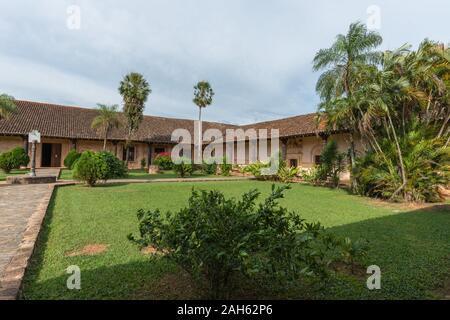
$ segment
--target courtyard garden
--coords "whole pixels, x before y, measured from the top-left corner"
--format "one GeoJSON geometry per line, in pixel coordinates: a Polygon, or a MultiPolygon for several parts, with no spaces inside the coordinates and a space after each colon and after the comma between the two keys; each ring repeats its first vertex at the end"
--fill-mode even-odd
{"type": "MultiPolygon", "coordinates": [[[[127,239],[127,234],[138,234],[138,222],[136,214],[139,209],[169,211],[174,212],[186,206],[192,189],[221,190],[227,198],[240,196],[251,189],[258,189],[265,198],[270,192],[272,183],[259,181],[226,181],[218,182],[135,184],[117,183],[90,188],[80,185],[62,187],[58,188],[50,204],[35,252],[25,277],[22,294],[23,299],[184,299],[204,297],[193,280],[174,263],[159,252],[141,249],[127,239]],[[75,264],[81,268],[81,290],[70,290],[66,288],[67,275],[66,268],[75,264]]],[[[449,293],[448,271],[450,267],[450,208],[447,204],[415,206],[402,204],[392,204],[352,195],[342,190],[293,184],[291,189],[285,191],[285,197],[279,203],[309,222],[319,221],[333,234],[354,239],[365,238],[370,242],[367,255],[359,261],[355,274],[339,266],[323,281],[317,282],[307,278],[296,281],[283,289],[266,287],[262,290],[255,282],[241,279],[238,288],[233,294],[232,298],[249,298],[374,299],[404,299],[441,298],[449,293]],[[381,290],[368,290],[366,286],[366,268],[370,265],[378,265],[381,270],[381,290]]]]}

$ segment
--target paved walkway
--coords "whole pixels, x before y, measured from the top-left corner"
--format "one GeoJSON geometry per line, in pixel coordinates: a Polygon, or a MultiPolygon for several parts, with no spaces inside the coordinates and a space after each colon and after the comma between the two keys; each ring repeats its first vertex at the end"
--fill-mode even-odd
{"type": "Polygon", "coordinates": [[[60,172],[60,168],[37,168],[36,171],[36,175],[39,176],[54,176],[58,177],[60,172]]]}
{"type": "Polygon", "coordinates": [[[52,194],[54,185],[42,184],[36,185],[14,185],[2,186],[0,189],[0,299],[9,298],[17,294],[18,286],[16,282],[22,278],[28,260],[33,250],[35,241],[50,198],[52,194]]]}

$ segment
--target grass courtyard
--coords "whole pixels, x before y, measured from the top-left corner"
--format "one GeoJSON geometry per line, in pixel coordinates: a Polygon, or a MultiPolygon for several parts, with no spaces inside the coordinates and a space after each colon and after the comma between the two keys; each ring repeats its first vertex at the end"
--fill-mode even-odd
{"type": "MultiPolygon", "coordinates": [[[[271,184],[266,182],[249,181],[228,182],[133,184],[118,184],[98,186],[93,188],[78,185],[58,188],[52,201],[35,252],[24,280],[22,299],[151,299],[199,298],[191,282],[174,264],[163,257],[144,254],[126,238],[127,234],[137,232],[136,211],[140,208],[148,209],[155,208],[174,211],[185,206],[192,188],[221,190],[228,196],[238,197],[249,189],[258,188],[264,196],[269,193],[271,184]],[[66,268],[71,265],[78,265],[81,270],[81,290],[68,290],[66,268]],[[94,253],[82,248],[100,248],[105,251],[94,253]]],[[[294,184],[281,203],[309,221],[319,221],[332,231],[355,239],[363,237],[370,241],[370,250],[367,258],[362,262],[363,266],[378,265],[382,271],[381,290],[370,291],[365,287],[366,277],[340,274],[331,277],[325,286],[320,287],[302,282],[295,285],[287,291],[274,293],[259,292],[251,297],[264,298],[337,298],[401,299],[438,298],[449,284],[450,258],[450,210],[448,205],[438,205],[421,209],[409,209],[399,205],[389,205],[360,197],[349,195],[344,191],[294,184]]]]}
{"type": "Polygon", "coordinates": [[[0,170],[0,181],[5,181],[7,176],[21,175],[29,173],[29,170],[27,169],[15,169],[10,172],[11,173],[6,174],[3,170],[0,170]]]}

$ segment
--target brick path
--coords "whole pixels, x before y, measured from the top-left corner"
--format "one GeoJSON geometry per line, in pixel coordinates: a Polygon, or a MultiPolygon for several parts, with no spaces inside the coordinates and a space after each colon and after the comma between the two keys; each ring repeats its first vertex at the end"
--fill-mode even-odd
{"type": "Polygon", "coordinates": [[[41,184],[43,185],[18,185],[4,186],[0,187],[0,299],[14,299],[17,295],[28,260],[31,256],[38,233],[50,199],[53,191],[54,185],[41,184]]]}

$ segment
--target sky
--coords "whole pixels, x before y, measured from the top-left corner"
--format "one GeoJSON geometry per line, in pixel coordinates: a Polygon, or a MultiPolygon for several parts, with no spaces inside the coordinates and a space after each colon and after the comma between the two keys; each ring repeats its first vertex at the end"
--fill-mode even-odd
{"type": "Polygon", "coordinates": [[[142,73],[150,84],[152,91],[145,108],[145,114],[181,118],[195,119],[199,111],[192,101],[194,84],[201,80],[209,80],[215,92],[214,101],[203,113],[204,120],[243,124],[269,120],[316,111],[319,100],[315,92],[315,85],[319,74],[312,71],[312,61],[316,52],[331,45],[337,34],[346,32],[350,23],[361,20],[382,35],[384,41],[380,49],[393,49],[409,42],[415,47],[425,38],[450,43],[450,1],[446,0],[342,0],[338,1],[274,0],[132,0],[125,1],[107,0],[0,0],[0,93],[6,93],[20,99],[89,107],[95,107],[97,103],[122,104],[117,88],[124,75],[132,71],[142,73]]]}

